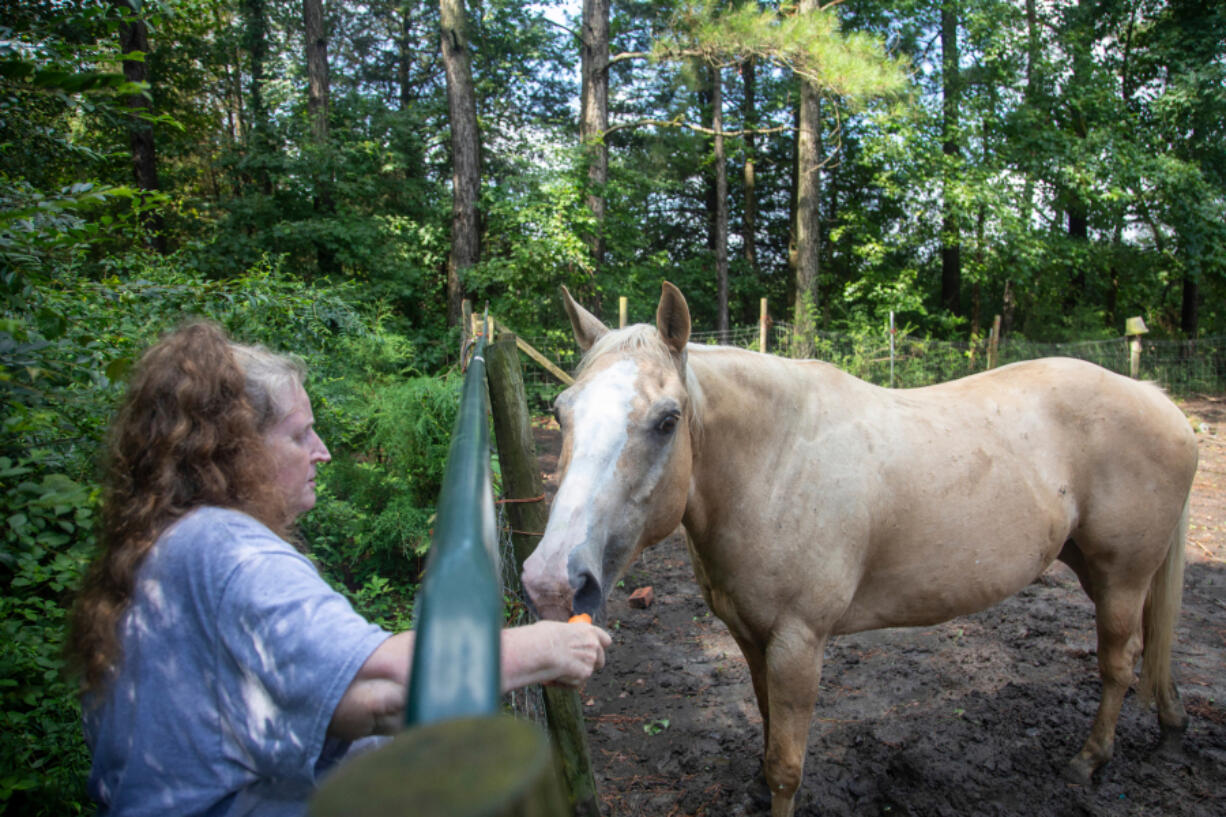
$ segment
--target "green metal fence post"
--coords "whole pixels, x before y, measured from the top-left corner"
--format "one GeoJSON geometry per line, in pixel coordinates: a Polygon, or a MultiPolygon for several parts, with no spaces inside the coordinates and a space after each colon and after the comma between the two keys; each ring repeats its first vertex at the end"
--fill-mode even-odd
{"type": "Polygon", "coordinates": [[[496,526],[489,467],[489,435],[484,355],[485,341],[480,338],[467,373],[440,496],[432,545],[417,603],[415,647],[405,714],[405,725],[419,725],[456,717],[496,713],[501,695],[500,643],[502,620],[502,595],[497,569],[496,526]]]}

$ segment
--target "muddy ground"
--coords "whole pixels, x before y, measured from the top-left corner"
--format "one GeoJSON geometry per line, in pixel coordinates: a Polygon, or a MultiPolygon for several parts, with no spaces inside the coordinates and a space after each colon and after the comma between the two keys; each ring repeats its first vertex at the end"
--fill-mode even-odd
{"type": "MultiPolygon", "coordinates": [[[[828,646],[797,815],[1003,815],[1007,816],[1144,815],[1219,817],[1226,812],[1226,398],[1205,397],[1180,403],[1199,432],[1201,461],[1193,494],[1184,608],[1175,649],[1175,670],[1190,717],[1183,762],[1162,761],[1150,752],[1159,737],[1155,714],[1143,711],[1130,691],[1120,718],[1115,757],[1087,787],[1065,783],[1060,771],[1084,740],[1097,705],[1099,688],[1091,605],[1070,570],[1058,563],[1021,593],[992,609],[930,628],[880,631],[834,638],[828,646]]],[[[608,625],[615,638],[608,664],[582,692],[598,787],[605,817],[707,817],[769,814],[766,788],[761,777],[762,734],[747,667],[731,637],[701,599],[682,540],[676,535],[649,550],[630,570],[610,599],[608,625]],[[655,601],[648,609],[632,609],[626,602],[632,590],[650,585],[655,601]]],[[[556,458],[557,432],[543,425],[536,434],[548,491],[556,458]]]]}

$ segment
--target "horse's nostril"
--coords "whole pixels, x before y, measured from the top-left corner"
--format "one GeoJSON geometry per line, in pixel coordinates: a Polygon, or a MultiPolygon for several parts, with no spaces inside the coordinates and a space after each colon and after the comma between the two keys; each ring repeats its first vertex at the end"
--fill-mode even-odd
{"type": "Polygon", "coordinates": [[[589,571],[584,571],[580,577],[580,583],[575,592],[573,604],[573,614],[586,613],[593,616],[599,608],[602,598],[601,588],[599,580],[589,571]]]}

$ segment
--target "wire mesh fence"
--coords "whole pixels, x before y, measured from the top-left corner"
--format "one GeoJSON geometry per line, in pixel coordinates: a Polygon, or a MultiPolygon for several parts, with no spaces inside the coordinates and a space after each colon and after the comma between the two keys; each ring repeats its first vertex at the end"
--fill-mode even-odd
{"type": "MultiPolygon", "coordinates": [[[[858,377],[878,385],[901,388],[931,385],[983,371],[991,366],[988,341],[965,342],[940,340],[898,333],[892,343],[888,334],[880,332],[842,334],[819,332],[799,343],[790,324],[774,323],[768,331],[767,351],[789,357],[805,356],[827,361],[858,377]]],[[[1226,393],[1226,335],[1187,341],[1142,340],[1138,378],[1157,382],[1174,395],[1226,393]]],[[[1130,375],[1129,338],[1057,343],[1045,343],[1007,337],[997,345],[995,366],[1044,357],[1061,356],[1087,360],[1121,374],[1130,375]]],[[[758,325],[723,331],[693,331],[691,342],[758,349],[761,341],[758,325]]],[[[535,400],[534,410],[547,411],[552,396],[561,388],[556,378],[530,363],[524,375],[535,400]]],[[[536,346],[539,341],[549,346],[541,349],[567,371],[572,371],[580,358],[572,343],[554,338],[528,341],[536,346]]]]}
{"type": "MultiPolygon", "coordinates": [[[[498,503],[496,507],[496,521],[498,533],[498,546],[504,601],[505,618],[507,626],[516,626],[530,623],[532,619],[526,598],[522,590],[519,577],[516,573],[516,561],[511,526],[504,504],[498,503]]],[[[543,691],[537,683],[508,692],[504,697],[506,709],[519,716],[540,724],[546,723],[543,691]]]]}
{"type": "MultiPolygon", "coordinates": [[[[879,385],[904,388],[931,385],[987,370],[993,363],[986,341],[976,343],[941,341],[906,335],[896,336],[892,345],[888,339],[820,334],[812,341],[816,357],[832,363],[860,378],[879,385]]],[[[1173,394],[1218,393],[1226,390],[1226,337],[1214,337],[1193,341],[1142,341],[1137,377],[1157,382],[1173,394]]],[[[995,366],[1052,356],[1072,357],[1095,363],[1117,373],[1129,375],[1131,366],[1129,339],[1115,339],[1062,343],[1041,343],[1019,339],[1002,340],[995,353],[995,366]]],[[[781,336],[780,349],[786,351],[789,341],[781,336]]]]}

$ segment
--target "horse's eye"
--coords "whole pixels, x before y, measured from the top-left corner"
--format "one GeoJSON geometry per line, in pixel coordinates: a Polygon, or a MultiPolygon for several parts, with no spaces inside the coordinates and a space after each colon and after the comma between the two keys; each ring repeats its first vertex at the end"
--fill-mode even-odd
{"type": "Polygon", "coordinates": [[[679,419],[678,415],[674,413],[670,413],[660,420],[656,427],[657,432],[666,435],[672,434],[675,430],[679,419]]]}

